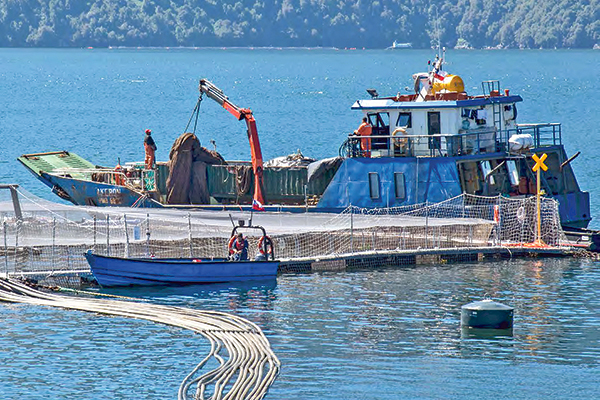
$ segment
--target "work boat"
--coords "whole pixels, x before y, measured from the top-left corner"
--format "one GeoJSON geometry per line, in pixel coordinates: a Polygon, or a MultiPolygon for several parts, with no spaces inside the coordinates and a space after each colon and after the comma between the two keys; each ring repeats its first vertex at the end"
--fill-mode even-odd
{"type": "MultiPolygon", "coordinates": [[[[340,151],[345,157],[344,168],[340,169],[338,207],[347,204],[370,207],[396,206],[428,202],[440,202],[464,193],[483,196],[532,196],[537,193],[535,173],[531,170],[536,163],[535,158],[545,155],[544,163],[549,169],[542,174],[541,187],[546,195],[558,200],[561,222],[565,227],[586,228],[590,220],[589,194],[580,189],[570,163],[579,153],[568,157],[563,146],[561,124],[555,123],[517,124],[517,104],[524,99],[500,88],[500,82],[495,80],[482,82],[482,95],[470,95],[465,92],[462,78],[442,71],[443,58],[438,58],[429,72],[413,74],[415,93],[380,98],[375,90],[369,88],[370,99],[356,101],[351,108],[364,113],[372,127],[370,155],[360,147],[357,139],[350,136],[340,151]],[[356,177],[361,175],[366,185],[361,189],[356,177]],[[349,185],[349,190],[344,193],[343,184],[349,185]]],[[[335,200],[327,204],[325,195],[319,205],[326,207],[335,206],[335,200]]]]}
{"type": "Polygon", "coordinates": [[[561,124],[555,123],[517,124],[517,105],[523,98],[500,87],[499,81],[484,81],[480,95],[466,94],[462,79],[443,70],[443,57],[439,57],[426,72],[414,74],[414,93],[380,97],[376,90],[369,89],[370,98],[356,101],[351,108],[363,113],[372,127],[370,137],[349,134],[339,149],[339,156],[323,160],[310,160],[300,154],[283,157],[263,163],[256,123],[251,110],[238,107],[218,88],[208,80],[200,80],[200,96],[194,112],[199,113],[202,96],[212,99],[239,120],[247,124],[252,161],[226,161],[215,152],[202,147],[194,132],[185,133],[174,143],[169,162],[160,162],[148,169],[143,163],[130,163],[114,168],[101,168],[71,152],[64,151],[23,155],[18,159],[55,192],[63,198],[79,205],[199,208],[224,210],[229,206],[270,210],[340,212],[350,205],[367,208],[381,208],[440,202],[465,193],[482,196],[526,197],[537,194],[535,175],[532,171],[535,157],[547,156],[543,163],[549,168],[541,174],[541,187],[545,195],[558,200],[561,220],[564,227],[586,228],[590,220],[589,193],[580,190],[570,162],[579,154],[568,157],[563,146],[561,124]]]}
{"type": "Polygon", "coordinates": [[[412,48],[412,44],[410,43],[403,43],[395,41],[394,41],[391,46],[390,46],[385,49],[390,50],[404,49],[408,49],[412,48]]]}

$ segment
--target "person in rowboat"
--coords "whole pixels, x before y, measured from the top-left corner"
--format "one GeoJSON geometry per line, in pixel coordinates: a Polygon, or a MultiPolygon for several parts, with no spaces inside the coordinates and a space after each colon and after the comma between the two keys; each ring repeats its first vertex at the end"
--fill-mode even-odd
{"type": "Polygon", "coordinates": [[[231,240],[230,243],[229,249],[230,255],[230,259],[234,261],[244,261],[248,260],[248,242],[246,238],[245,239],[243,235],[240,231],[232,242],[231,240]]]}

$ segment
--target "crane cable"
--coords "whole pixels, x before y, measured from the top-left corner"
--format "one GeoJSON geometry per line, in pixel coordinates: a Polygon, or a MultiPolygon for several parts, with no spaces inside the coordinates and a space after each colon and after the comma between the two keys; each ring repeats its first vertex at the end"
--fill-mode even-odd
{"type": "Polygon", "coordinates": [[[184,130],[184,134],[185,133],[187,132],[190,125],[195,115],[193,134],[196,134],[197,125],[199,116],[200,107],[202,100],[202,95],[201,93],[192,113],[184,130]]]}

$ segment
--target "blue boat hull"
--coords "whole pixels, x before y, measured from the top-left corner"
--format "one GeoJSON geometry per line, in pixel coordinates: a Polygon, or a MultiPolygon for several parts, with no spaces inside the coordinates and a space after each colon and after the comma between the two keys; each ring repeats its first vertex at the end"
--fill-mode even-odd
{"type": "Polygon", "coordinates": [[[47,185],[60,196],[70,201],[76,205],[129,207],[160,208],[161,204],[125,186],[116,185],[89,181],[66,177],[56,176],[41,172],[38,178],[47,185]],[[61,194],[57,190],[63,191],[61,194]]]}
{"type": "Polygon", "coordinates": [[[179,285],[272,279],[276,279],[279,261],[245,261],[237,262],[224,259],[176,259],[128,258],[110,257],[94,254],[89,250],[84,254],[94,276],[102,287],[127,286],[179,285]]]}

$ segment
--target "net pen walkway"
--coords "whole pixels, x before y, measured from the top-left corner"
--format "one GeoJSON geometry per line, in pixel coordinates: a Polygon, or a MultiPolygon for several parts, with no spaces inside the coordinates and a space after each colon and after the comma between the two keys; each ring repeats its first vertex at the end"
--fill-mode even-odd
{"type": "MultiPolygon", "coordinates": [[[[70,271],[76,281],[79,276],[88,279],[90,269],[83,255],[90,248],[96,254],[123,257],[191,258],[221,258],[227,256],[227,246],[234,224],[244,223],[263,226],[272,239],[276,258],[282,261],[281,272],[306,271],[307,262],[315,263],[316,270],[324,268],[320,260],[338,260],[337,266],[342,265],[342,260],[364,259],[363,267],[404,264],[412,260],[419,263],[429,250],[448,249],[462,249],[466,261],[487,252],[478,252],[476,248],[496,248],[496,254],[515,254],[548,253],[547,248],[537,249],[529,247],[526,252],[504,250],[512,246],[525,245],[536,242],[535,198],[484,197],[463,195],[442,202],[372,210],[350,207],[338,214],[322,213],[257,212],[253,213],[211,210],[146,209],[74,206],[49,202],[19,188],[20,208],[17,216],[12,198],[0,199],[1,236],[0,247],[0,272],[12,276],[47,278],[62,286],[76,284],[67,281],[70,271]]],[[[544,198],[541,209],[542,242],[565,253],[570,249],[560,225],[557,201],[544,198]]],[[[249,257],[255,257],[260,236],[250,231],[246,233],[249,244],[249,257]]],[[[448,250],[446,259],[452,259],[454,250],[448,250]]]]}

